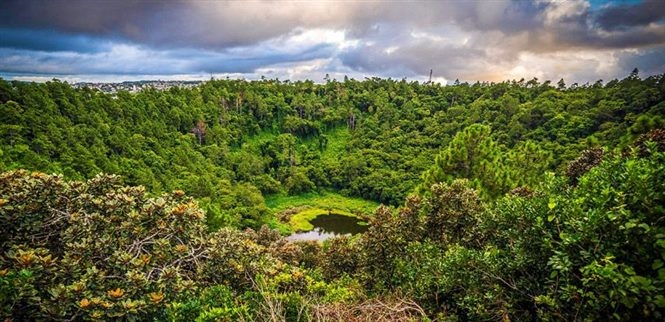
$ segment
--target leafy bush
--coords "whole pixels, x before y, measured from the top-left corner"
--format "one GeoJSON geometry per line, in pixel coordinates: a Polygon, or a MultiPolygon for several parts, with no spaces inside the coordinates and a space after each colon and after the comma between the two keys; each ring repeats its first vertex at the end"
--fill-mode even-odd
{"type": "Polygon", "coordinates": [[[126,317],[141,318],[160,315],[167,303],[192,294],[199,285],[197,273],[203,256],[207,251],[206,228],[203,222],[204,215],[193,200],[180,191],[149,199],[142,187],[121,187],[116,176],[100,175],[86,182],[64,182],[61,177],[22,171],[15,171],[0,175],[0,221],[3,253],[0,257],[3,269],[2,284],[9,287],[3,288],[2,300],[3,315],[15,318],[42,318],[55,319],[74,316],[97,319],[126,317]]]}
{"type": "Polygon", "coordinates": [[[185,302],[175,302],[170,305],[167,310],[168,321],[194,321],[198,322],[215,321],[226,321],[230,322],[248,319],[249,317],[248,307],[239,300],[229,288],[223,285],[216,285],[202,290],[198,296],[185,302]]]}
{"type": "Polygon", "coordinates": [[[576,184],[579,178],[586,173],[592,168],[598,165],[602,161],[604,152],[602,148],[594,148],[592,149],[588,149],[583,151],[579,157],[569,163],[568,167],[566,169],[566,174],[572,184],[576,184]]]}
{"type": "Polygon", "coordinates": [[[2,252],[0,256],[0,306],[2,317],[20,320],[101,319],[200,321],[229,321],[273,318],[292,320],[305,320],[314,304],[360,300],[362,292],[358,284],[348,278],[327,282],[316,270],[321,254],[318,244],[289,242],[276,231],[263,227],[259,231],[224,228],[210,234],[205,224],[205,215],[193,200],[180,191],[149,198],[142,187],[121,187],[118,176],[100,175],[86,182],[64,181],[61,176],[14,171],[0,175],[0,225],[2,252]]]}
{"type": "Polygon", "coordinates": [[[571,186],[568,178],[551,175],[534,192],[509,195],[491,204],[481,205],[477,196],[463,181],[433,186],[423,199],[414,196],[396,213],[387,208],[378,209],[367,232],[360,239],[360,267],[356,276],[365,281],[368,288],[380,294],[391,293],[410,294],[432,316],[475,320],[528,319],[557,320],[575,320],[579,319],[660,320],[665,312],[665,264],[665,228],[662,223],[665,211],[665,152],[655,152],[642,159],[638,149],[635,154],[627,156],[607,156],[593,168],[586,168],[577,179],[577,186],[571,186]]]}

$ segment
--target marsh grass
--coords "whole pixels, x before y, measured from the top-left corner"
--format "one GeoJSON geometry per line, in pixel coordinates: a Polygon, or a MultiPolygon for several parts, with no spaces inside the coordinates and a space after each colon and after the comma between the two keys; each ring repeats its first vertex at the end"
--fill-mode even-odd
{"type": "Polygon", "coordinates": [[[375,202],[357,198],[347,197],[336,193],[324,191],[320,193],[313,192],[294,196],[283,195],[275,195],[266,197],[266,204],[273,212],[276,218],[281,218],[281,222],[274,223],[275,227],[282,231],[286,230],[293,231],[308,231],[314,229],[310,221],[319,216],[323,215],[327,215],[331,213],[363,219],[370,215],[379,204],[375,202]]]}

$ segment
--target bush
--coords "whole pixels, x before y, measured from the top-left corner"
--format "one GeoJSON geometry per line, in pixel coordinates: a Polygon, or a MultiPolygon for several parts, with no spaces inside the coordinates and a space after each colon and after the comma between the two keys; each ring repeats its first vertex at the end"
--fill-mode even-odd
{"type": "MultiPolygon", "coordinates": [[[[461,182],[433,187],[422,200],[413,196],[397,214],[386,208],[380,208],[370,222],[369,230],[360,239],[360,267],[358,275],[376,293],[409,294],[432,316],[477,320],[517,319],[568,320],[586,319],[595,320],[662,320],[665,312],[665,227],[662,222],[665,215],[665,152],[654,152],[645,157],[637,150],[635,155],[626,157],[608,156],[594,167],[580,166],[575,187],[569,186],[569,178],[550,175],[540,188],[530,193],[509,195],[489,205],[480,204],[476,194],[461,182]]],[[[585,165],[596,163],[598,153],[586,159],[585,165]]]]}
{"type": "Polygon", "coordinates": [[[100,175],[86,182],[64,182],[61,177],[22,171],[14,171],[0,175],[0,240],[4,252],[0,255],[2,295],[2,316],[17,319],[55,319],[74,317],[90,319],[139,318],[162,316],[164,308],[168,303],[193,293],[199,285],[197,273],[206,250],[206,228],[203,222],[204,214],[193,200],[180,191],[149,199],[142,187],[121,187],[117,176],[100,175]]]}

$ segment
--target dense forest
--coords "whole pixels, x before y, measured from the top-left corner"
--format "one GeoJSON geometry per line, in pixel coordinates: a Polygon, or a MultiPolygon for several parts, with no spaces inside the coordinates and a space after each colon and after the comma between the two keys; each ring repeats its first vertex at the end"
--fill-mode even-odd
{"type": "Polygon", "coordinates": [[[448,85],[387,79],[328,80],[324,83],[279,81],[210,80],[197,87],[108,94],[88,88],[77,89],[57,79],[43,84],[0,80],[0,190],[0,315],[7,319],[231,321],[244,320],[288,321],[533,320],[662,320],[665,307],[665,74],[642,79],[636,70],[624,79],[580,85],[531,80],[448,85]],[[368,220],[368,232],[317,242],[289,241],[283,236],[296,229],[266,199],[332,194],[381,206],[369,213],[357,214],[368,220]]]}

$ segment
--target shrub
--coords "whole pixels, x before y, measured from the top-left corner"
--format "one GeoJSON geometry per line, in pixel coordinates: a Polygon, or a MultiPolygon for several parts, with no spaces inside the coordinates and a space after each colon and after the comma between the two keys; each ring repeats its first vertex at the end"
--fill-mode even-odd
{"type": "Polygon", "coordinates": [[[0,175],[0,240],[3,252],[0,256],[2,295],[2,315],[16,319],[58,319],[68,317],[92,319],[137,318],[161,316],[166,305],[195,291],[198,286],[198,270],[207,250],[206,228],[203,222],[204,214],[193,200],[179,191],[149,199],[142,187],[121,187],[117,176],[99,175],[85,182],[64,182],[60,176],[14,171],[0,175]]]}

